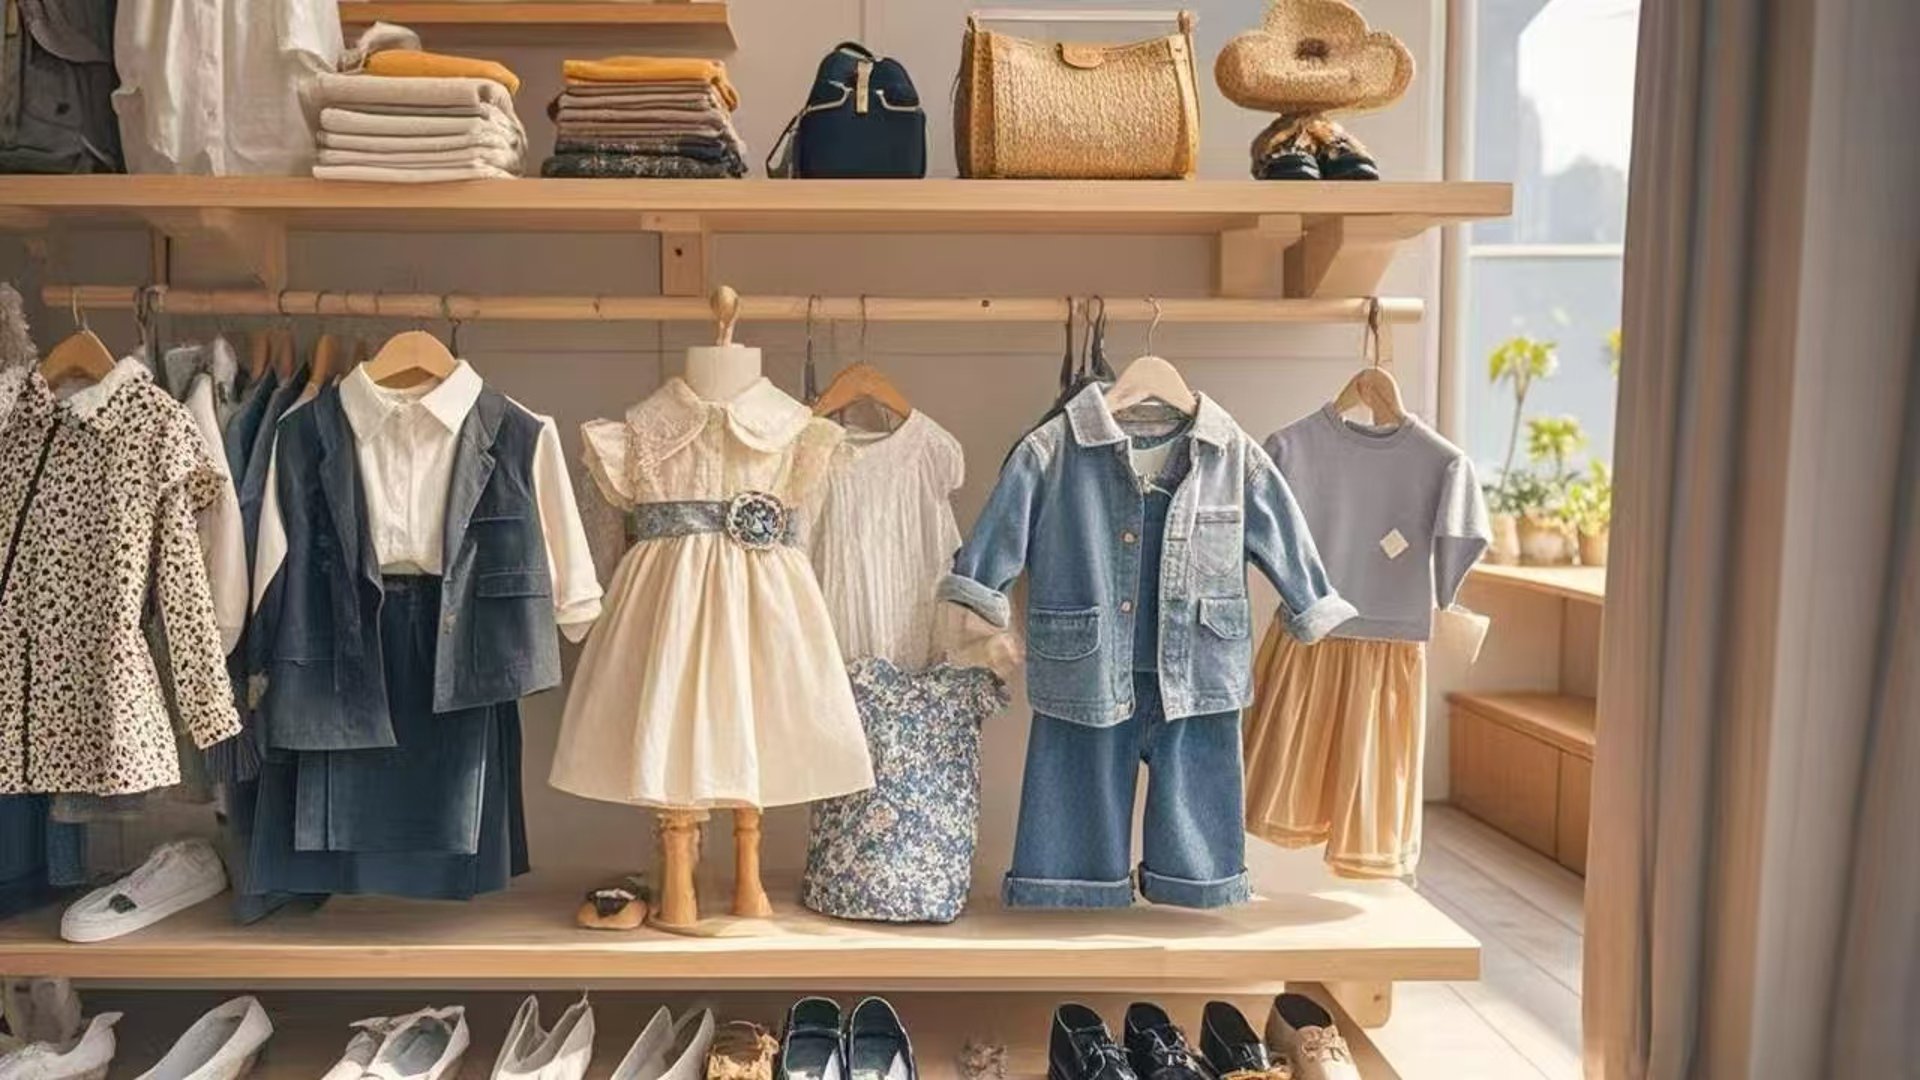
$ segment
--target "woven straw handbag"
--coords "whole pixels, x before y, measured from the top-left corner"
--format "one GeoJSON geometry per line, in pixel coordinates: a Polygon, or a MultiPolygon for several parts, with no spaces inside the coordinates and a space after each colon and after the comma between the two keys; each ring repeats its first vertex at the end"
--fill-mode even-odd
{"type": "Polygon", "coordinates": [[[963,178],[1121,179],[1192,178],[1196,168],[1200,137],[1192,39],[1193,14],[1182,11],[1178,34],[1118,46],[1038,41],[983,29],[979,15],[969,15],[956,89],[955,112],[956,158],[963,178]]]}

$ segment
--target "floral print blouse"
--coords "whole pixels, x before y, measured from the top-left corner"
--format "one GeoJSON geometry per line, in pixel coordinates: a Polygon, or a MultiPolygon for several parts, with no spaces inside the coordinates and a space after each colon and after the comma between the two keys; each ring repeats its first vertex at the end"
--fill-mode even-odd
{"type": "Polygon", "coordinates": [[[0,373],[0,794],[74,792],[116,796],[168,786],[180,781],[175,733],[142,624],[152,610],[164,630],[179,724],[203,748],[240,731],[197,534],[195,513],[215,499],[223,479],[188,411],[153,383],[140,361],[121,360],[106,377],[61,401],[32,367],[0,373]]]}

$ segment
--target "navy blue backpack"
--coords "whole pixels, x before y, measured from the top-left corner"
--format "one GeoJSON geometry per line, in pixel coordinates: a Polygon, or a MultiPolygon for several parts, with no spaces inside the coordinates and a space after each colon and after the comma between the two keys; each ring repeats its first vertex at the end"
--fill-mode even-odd
{"type": "Polygon", "coordinates": [[[905,68],[893,59],[879,57],[856,42],[842,42],[820,62],[805,108],[791,120],[766,161],[769,176],[808,178],[922,178],[926,172],[925,117],[918,94],[905,68]]]}

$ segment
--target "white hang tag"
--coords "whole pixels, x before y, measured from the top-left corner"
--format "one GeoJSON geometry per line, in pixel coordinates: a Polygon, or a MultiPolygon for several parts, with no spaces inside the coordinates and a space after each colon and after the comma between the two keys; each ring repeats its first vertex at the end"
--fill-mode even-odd
{"type": "Polygon", "coordinates": [[[1380,541],[1380,546],[1389,559],[1396,559],[1410,546],[1408,542],[1399,530],[1396,528],[1389,531],[1380,541]]]}

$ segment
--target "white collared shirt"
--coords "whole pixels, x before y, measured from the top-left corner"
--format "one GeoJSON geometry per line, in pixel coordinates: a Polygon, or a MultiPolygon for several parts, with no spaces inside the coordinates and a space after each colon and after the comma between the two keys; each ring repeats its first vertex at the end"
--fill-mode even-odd
{"type": "Polygon", "coordinates": [[[121,82],[113,95],[128,172],[213,175],[305,175],[314,161],[313,113],[302,98],[316,74],[333,71],[343,48],[338,0],[280,0],[266,5],[243,0],[120,0],[115,23],[114,61],[121,82]]]}
{"type": "MultiPolygon", "coordinates": [[[[485,385],[478,374],[463,360],[444,381],[401,390],[379,386],[358,366],[342,380],[339,390],[342,409],[353,432],[369,530],[382,574],[442,574],[446,514],[461,428],[485,385]]],[[[557,623],[570,640],[581,641],[600,612],[602,596],[556,428],[550,418],[538,417],[542,425],[532,464],[534,496],[545,540],[557,623]]],[[[262,508],[254,577],[253,603],[256,608],[285,557],[287,542],[277,499],[277,447],[269,468],[262,508]]]]}

